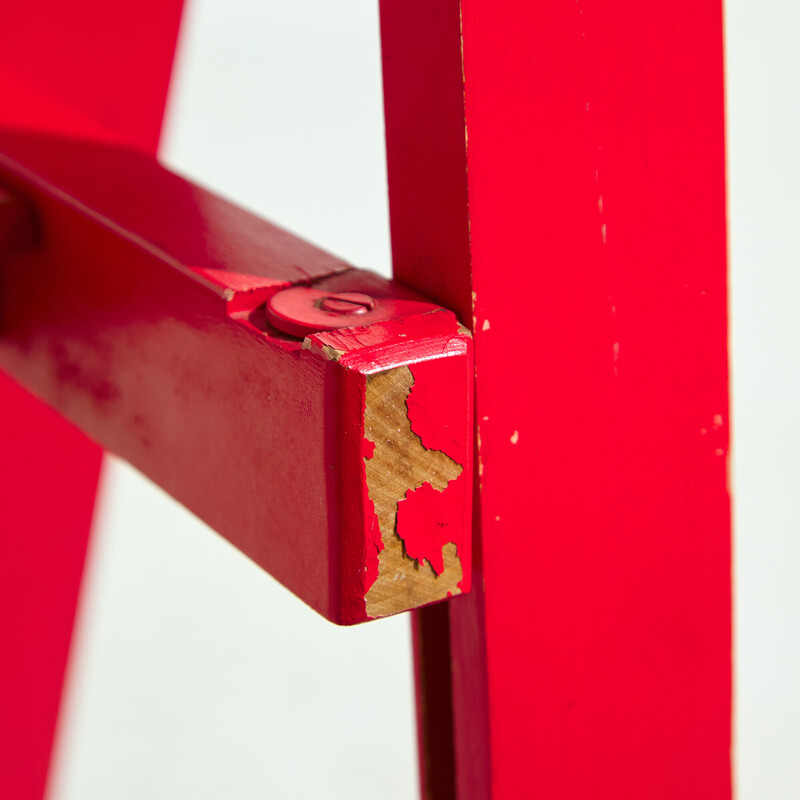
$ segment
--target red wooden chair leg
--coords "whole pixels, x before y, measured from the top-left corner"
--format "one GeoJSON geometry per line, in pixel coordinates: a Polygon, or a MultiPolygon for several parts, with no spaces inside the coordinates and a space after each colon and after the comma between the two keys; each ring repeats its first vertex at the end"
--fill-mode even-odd
{"type": "Polygon", "coordinates": [[[731,634],[730,513],[726,468],[728,447],[725,190],[721,4],[709,1],[533,3],[523,0],[381,3],[388,167],[395,276],[474,324],[478,482],[473,593],[450,601],[455,779],[459,800],[493,798],[695,798],[726,800],[730,797],[731,634]]]}
{"type": "Polygon", "coordinates": [[[0,640],[3,644],[0,662],[0,769],[3,796],[23,800],[40,800],[44,791],[92,515],[102,454],[99,447],[4,375],[0,374],[0,583],[0,640]]]}
{"type": "MultiPolygon", "coordinates": [[[[66,661],[90,527],[102,452],[95,444],[0,373],[0,715],[0,797],[39,800],[44,792],[66,661]]],[[[141,0],[135,4],[103,2],[99,0],[33,0],[4,9],[4,23],[0,28],[0,125],[129,143],[154,153],[158,142],[183,0],[141,0]]]]}

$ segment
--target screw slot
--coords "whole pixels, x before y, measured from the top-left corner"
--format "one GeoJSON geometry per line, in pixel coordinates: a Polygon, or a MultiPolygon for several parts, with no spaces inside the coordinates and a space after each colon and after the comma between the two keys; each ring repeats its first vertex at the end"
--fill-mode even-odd
{"type": "Polygon", "coordinates": [[[373,299],[368,295],[361,293],[337,293],[326,296],[320,299],[318,305],[322,310],[332,313],[339,314],[363,314],[371,310],[375,304],[373,299]]]}

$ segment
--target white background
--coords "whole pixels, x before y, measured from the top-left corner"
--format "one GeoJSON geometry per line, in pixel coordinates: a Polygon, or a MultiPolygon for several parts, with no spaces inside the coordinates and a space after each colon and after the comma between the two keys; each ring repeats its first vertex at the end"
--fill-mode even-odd
{"type": "MultiPolygon", "coordinates": [[[[50,794],[50,800],[204,798],[413,798],[417,794],[409,627],[405,617],[339,630],[322,620],[144,479],[114,459],[107,460],[50,794]]],[[[726,6],[734,451],[732,473],[735,495],[735,778],[739,800],[797,800],[800,788],[800,544],[797,536],[800,499],[800,443],[798,362],[800,285],[800,113],[798,105],[800,5],[787,0],[735,1],[726,6]]],[[[353,262],[389,274],[389,254],[377,8],[376,0],[192,0],[185,18],[162,155],[170,165],[353,262]]]]}
{"type": "Polygon", "coordinates": [[[800,371],[800,162],[798,147],[800,140],[800,52],[797,35],[800,30],[800,4],[791,0],[736,0],[726,5],[727,61],[729,214],[733,436],[735,642],[734,655],[735,776],[740,800],[796,800],[800,795],[800,371]]]}

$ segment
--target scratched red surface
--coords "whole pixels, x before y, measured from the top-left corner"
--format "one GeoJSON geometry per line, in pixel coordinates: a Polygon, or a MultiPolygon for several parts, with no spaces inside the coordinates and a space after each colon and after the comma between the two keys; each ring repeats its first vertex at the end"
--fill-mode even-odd
{"type": "MultiPolygon", "coordinates": [[[[476,413],[480,434],[475,587],[471,595],[451,600],[452,690],[455,737],[455,780],[428,798],[649,798],[730,798],[731,673],[730,519],[726,464],[728,448],[726,269],[721,6],[718,2],[541,4],[514,0],[437,3],[381,4],[394,274],[468,318],[470,288],[475,292],[476,413]]],[[[428,735],[434,769],[446,770],[453,758],[428,735]]],[[[421,632],[443,630],[424,610],[418,617],[421,632]]],[[[448,726],[426,718],[422,707],[423,735],[448,726]]],[[[430,666],[432,642],[418,633],[430,666]]],[[[423,674],[422,701],[432,696],[423,674]]],[[[450,691],[440,670],[437,688],[450,691]]]]}
{"type": "MultiPolygon", "coordinates": [[[[0,795],[18,800],[39,800],[43,795],[101,459],[101,449],[4,375],[0,373],[0,408],[3,424],[0,464],[0,579],[3,612],[0,623],[4,655],[0,663],[0,795]]],[[[92,0],[66,3],[55,0],[35,0],[5,5],[0,33],[0,125],[123,141],[154,153],[158,141],[182,3],[178,0],[138,2],[136,7],[92,0]]]]}

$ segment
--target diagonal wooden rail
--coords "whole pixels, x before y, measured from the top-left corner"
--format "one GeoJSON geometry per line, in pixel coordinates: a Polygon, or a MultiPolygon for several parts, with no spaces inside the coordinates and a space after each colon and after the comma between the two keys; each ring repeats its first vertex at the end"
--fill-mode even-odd
{"type": "Polygon", "coordinates": [[[471,337],[448,310],[421,300],[403,287],[352,266],[164,169],[151,157],[128,148],[30,134],[0,133],[0,183],[29,205],[37,233],[35,241],[4,256],[0,365],[108,449],[128,459],[323,615],[339,624],[351,624],[417,607],[470,590],[471,337]]]}

